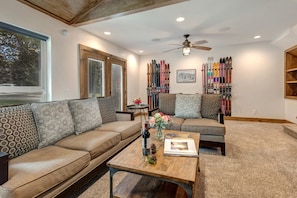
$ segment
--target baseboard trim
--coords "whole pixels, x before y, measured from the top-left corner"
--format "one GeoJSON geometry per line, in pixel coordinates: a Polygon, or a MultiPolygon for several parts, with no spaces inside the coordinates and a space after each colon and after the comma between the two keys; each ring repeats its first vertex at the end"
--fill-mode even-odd
{"type": "Polygon", "coordinates": [[[290,123],[292,122],[282,119],[278,119],[262,118],[257,118],[243,117],[239,117],[225,116],[224,119],[225,120],[243,121],[261,122],[277,123],[290,123]]]}

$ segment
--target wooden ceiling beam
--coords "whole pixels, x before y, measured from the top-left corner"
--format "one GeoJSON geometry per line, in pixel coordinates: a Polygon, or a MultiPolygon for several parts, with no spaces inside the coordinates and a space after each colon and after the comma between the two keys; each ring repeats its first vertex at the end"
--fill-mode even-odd
{"type": "Polygon", "coordinates": [[[119,0],[104,0],[98,4],[94,7],[76,17],[72,24],[74,26],[80,26],[113,18],[130,14],[148,10],[177,3],[187,1],[189,0],[119,0]]]}

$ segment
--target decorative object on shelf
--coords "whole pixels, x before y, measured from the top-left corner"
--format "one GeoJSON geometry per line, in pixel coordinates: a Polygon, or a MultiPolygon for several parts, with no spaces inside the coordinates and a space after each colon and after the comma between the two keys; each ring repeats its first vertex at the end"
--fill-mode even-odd
{"type": "Polygon", "coordinates": [[[170,75],[170,65],[165,63],[165,60],[161,60],[160,63],[157,63],[156,60],[152,60],[152,62],[147,64],[147,91],[148,99],[149,109],[153,109],[158,107],[159,103],[159,93],[169,93],[170,75]]]}
{"type": "Polygon", "coordinates": [[[186,69],[182,70],[177,70],[176,73],[176,82],[179,83],[195,83],[196,81],[196,69],[186,69]]]}
{"type": "Polygon", "coordinates": [[[231,92],[232,84],[231,86],[232,76],[232,57],[230,56],[231,57],[226,57],[220,58],[219,62],[214,62],[214,61],[213,57],[208,57],[208,62],[203,64],[202,65],[202,79],[203,93],[210,94],[222,94],[223,98],[221,104],[221,110],[225,116],[231,116],[231,92]]]}
{"type": "Polygon", "coordinates": [[[150,117],[149,122],[150,126],[155,128],[156,129],[155,134],[156,139],[161,140],[164,138],[164,135],[162,130],[166,128],[167,125],[171,123],[171,119],[169,115],[166,115],[161,112],[160,113],[156,113],[154,116],[150,117]]]}
{"type": "Polygon", "coordinates": [[[139,97],[140,98],[135,98],[133,101],[134,104],[139,106],[142,102],[141,98],[139,97]]]}

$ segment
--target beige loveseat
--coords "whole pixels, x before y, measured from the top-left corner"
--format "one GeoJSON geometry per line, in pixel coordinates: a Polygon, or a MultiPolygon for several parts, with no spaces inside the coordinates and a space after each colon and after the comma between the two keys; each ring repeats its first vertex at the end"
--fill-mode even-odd
{"type": "Polygon", "coordinates": [[[182,131],[196,132],[200,133],[200,147],[220,147],[222,155],[225,155],[225,136],[226,130],[224,124],[224,117],[222,113],[220,113],[220,106],[222,98],[222,95],[212,94],[175,94],[159,93],[159,108],[149,111],[149,116],[153,115],[156,112],[162,112],[165,114],[170,115],[172,119],[172,123],[166,127],[168,129],[182,131]]]}
{"type": "Polygon", "coordinates": [[[141,122],[134,120],[134,114],[130,112],[115,112],[114,98],[108,97],[106,98],[94,98],[79,100],[60,101],[45,103],[35,103],[10,107],[0,108],[0,139],[1,173],[0,198],[8,198],[55,197],[88,174],[135,139],[140,136],[141,122]],[[4,175],[8,169],[8,176],[4,175]],[[8,156],[8,165],[6,158],[8,156]]]}

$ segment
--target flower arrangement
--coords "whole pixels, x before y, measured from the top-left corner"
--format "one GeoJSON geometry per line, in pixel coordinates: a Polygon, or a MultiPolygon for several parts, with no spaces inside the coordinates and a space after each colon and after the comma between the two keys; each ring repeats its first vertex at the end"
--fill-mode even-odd
{"type": "Polygon", "coordinates": [[[167,125],[171,123],[171,119],[169,115],[165,115],[165,114],[161,112],[159,113],[154,114],[154,116],[150,117],[149,122],[150,126],[152,127],[156,127],[158,129],[165,129],[167,125]]]}
{"type": "Polygon", "coordinates": [[[139,98],[135,98],[133,101],[134,104],[136,105],[140,105],[142,102],[140,96],[139,98]]]}

